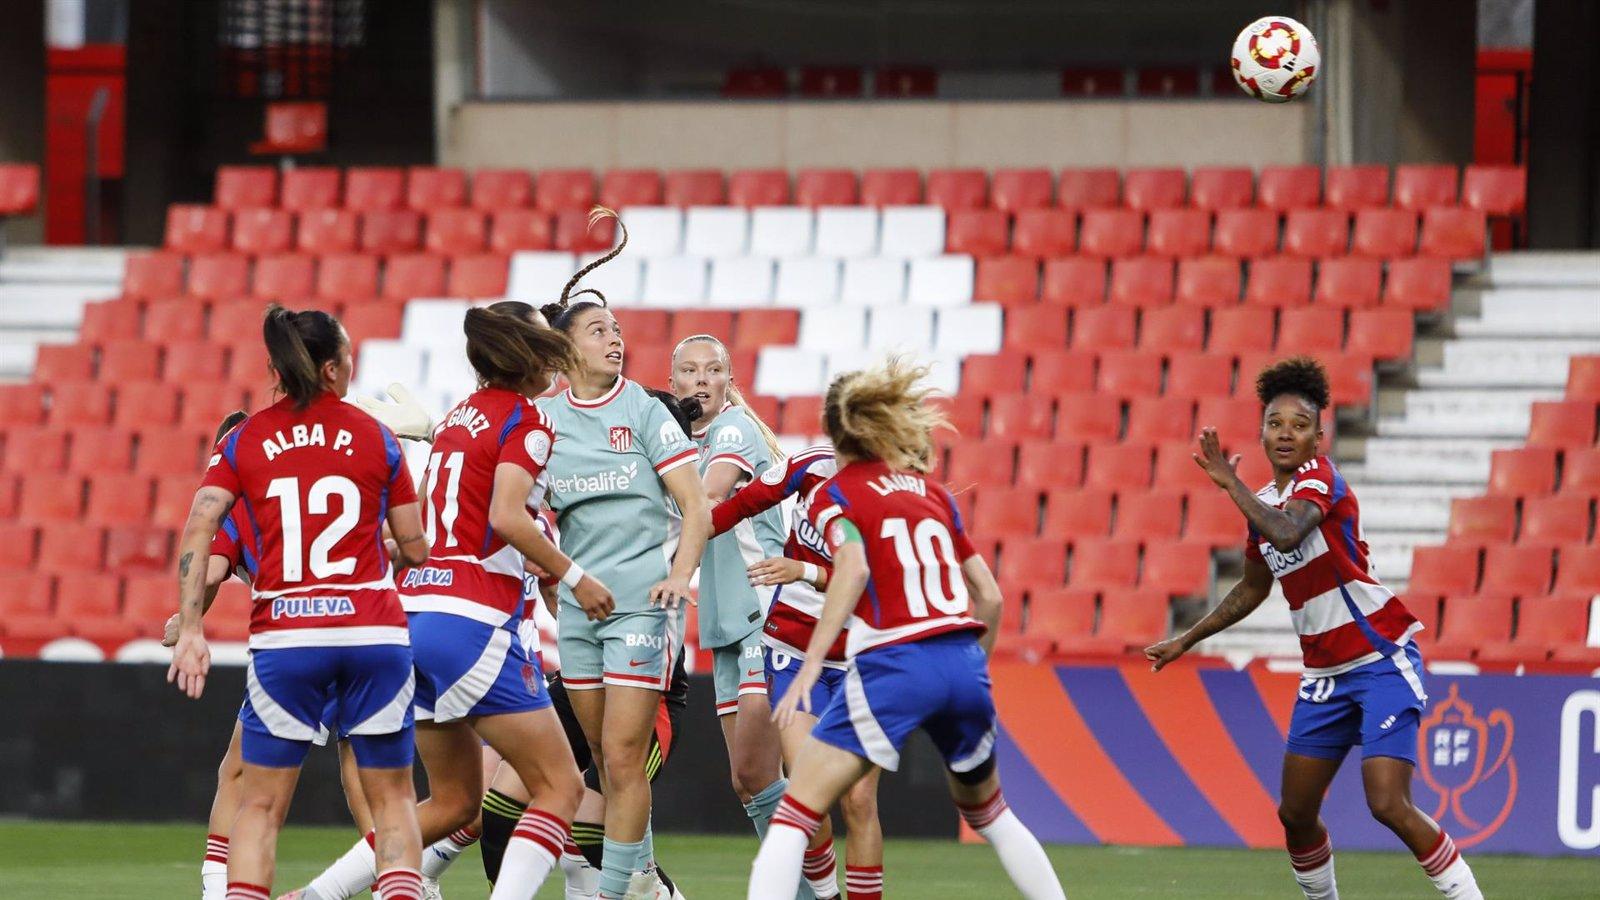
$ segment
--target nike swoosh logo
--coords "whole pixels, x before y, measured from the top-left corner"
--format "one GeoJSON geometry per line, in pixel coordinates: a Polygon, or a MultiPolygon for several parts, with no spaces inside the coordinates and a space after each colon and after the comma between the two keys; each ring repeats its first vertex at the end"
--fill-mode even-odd
{"type": "Polygon", "coordinates": [[[637,667],[648,664],[651,660],[629,660],[629,667],[637,667]]]}
{"type": "Polygon", "coordinates": [[[762,674],[761,670],[757,670],[753,671],[748,671],[744,674],[748,678],[755,677],[762,674]]]}

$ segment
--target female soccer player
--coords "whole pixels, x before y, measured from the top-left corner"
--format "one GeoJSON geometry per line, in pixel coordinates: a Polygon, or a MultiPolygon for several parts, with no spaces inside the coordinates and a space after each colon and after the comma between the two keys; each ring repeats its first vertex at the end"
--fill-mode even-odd
{"type": "Polygon", "coordinates": [[[168,678],[192,698],[201,695],[210,663],[202,622],[209,546],[237,497],[246,507],[252,531],[244,538],[257,554],[247,699],[241,711],[243,767],[228,859],[228,900],[268,899],[277,837],[305,755],[331,697],[337,704],[340,733],[350,741],[374,825],[379,885],[387,897],[420,898],[419,840],[412,783],[412,654],[381,529],[387,520],[402,560],[420,563],[425,554],[414,487],[395,436],[365,413],[342,402],[352,373],[350,343],[338,321],[322,311],[293,312],[273,304],[264,318],[264,341],[284,398],[235,427],[218,446],[187,521],[179,554],[180,631],[168,678]]]}
{"type": "Polygon", "coordinates": [[[792,893],[801,873],[804,850],[829,807],[873,768],[897,770],[901,748],[914,729],[925,730],[946,759],[950,792],[966,821],[995,847],[1009,876],[1026,899],[1065,897],[1042,847],[1005,804],[994,759],[995,714],[985,656],[994,643],[1002,600],[993,576],[968,539],[953,500],[943,487],[926,479],[932,428],[944,422],[916,384],[927,372],[893,357],[882,368],[840,376],[830,387],[824,402],[824,423],[841,467],[812,505],[810,520],[835,561],[823,611],[807,647],[805,661],[775,710],[780,725],[788,725],[797,710],[808,711],[830,647],[850,619],[845,689],[823,710],[752,868],[748,896],[754,900],[782,900],[792,893]]]}
{"type": "Polygon", "coordinates": [[[626,241],[625,229],[618,248],[575,274],[558,302],[544,307],[545,316],[577,344],[579,363],[567,371],[569,390],[538,403],[562,437],[551,455],[549,504],[556,512],[565,548],[581,565],[598,573],[617,597],[615,610],[602,621],[587,616],[564,585],[559,621],[559,645],[564,681],[578,719],[600,765],[600,778],[606,801],[604,850],[599,897],[617,900],[628,893],[636,872],[642,876],[632,890],[641,894],[656,877],[649,870],[652,853],[649,828],[651,793],[645,764],[661,698],[682,648],[682,603],[690,599],[689,580],[698,565],[709,530],[708,504],[695,468],[697,449],[663,405],[622,374],[624,343],[620,326],[601,298],[571,302],[571,289],[584,274],[619,253],[626,241]]]}
{"type": "MultiPolygon", "coordinates": [[[[771,696],[783,696],[797,673],[821,612],[832,562],[806,519],[819,487],[838,471],[832,447],[821,446],[805,449],[778,466],[771,467],[712,510],[714,536],[721,535],[748,518],[779,506],[788,496],[796,497],[792,528],[788,532],[782,555],[755,562],[748,570],[752,584],[779,587],[768,609],[763,634],[765,675],[771,696]]],[[[876,800],[878,773],[876,769],[856,783],[839,801],[847,826],[846,886],[851,900],[880,900],[883,893],[883,847],[876,800]]],[[[831,896],[823,890],[835,880],[831,819],[825,818],[806,851],[803,871],[820,897],[831,896]]],[[[846,633],[841,633],[829,649],[810,699],[811,710],[825,710],[842,685],[846,669],[846,633]]],[[[813,714],[796,710],[789,725],[781,731],[785,767],[793,769],[817,719],[813,714]]]]}
{"type": "MultiPolygon", "coordinates": [[[[467,311],[464,323],[467,356],[478,378],[480,388],[455,406],[435,429],[424,485],[423,530],[431,549],[426,563],[405,573],[400,595],[410,621],[416,664],[417,747],[429,774],[430,798],[417,808],[422,838],[430,844],[474,823],[483,791],[480,741],[486,741],[517,773],[531,797],[506,850],[492,899],[531,898],[559,860],[583,790],[579,774],[539,672],[526,654],[518,634],[525,558],[562,577],[585,614],[604,619],[614,605],[609,590],[558,551],[542,532],[529,508],[539,506],[548,482],[544,473],[557,435],[531,400],[549,387],[552,371],[569,364],[573,347],[565,336],[549,328],[529,305],[510,301],[467,311]]],[[[318,880],[301,893],[304,900],[348,895],[346,882],[325,893],[318,880]]]]}
{"type": "Polygon", "coordinates": [[[1320,415],[1330,404],[1327,373],[1313,358],[1295,357],[1264,368],[1255,382],[1264,411],[1260,441],[1274,471],[1274,481],[1254,492],[1236,474],[1239,456],[1225,457],[1214,429],[1204,428],[1195,460],[1233,500],[1249,522],[1244,576],[1217,608],[1183,634],[1145,649],[1157,672],[1208,637],[1240,621],[1265,600],[1275,578],[1280,582],[1300,636],[1305,665],[1284,759],[1279,814],[1296,880],[1309,900],[1331,900],[1338,896],[1329,834],[1319,815],[1322,798],[1352,745],[1363,745],[1362,777],[1372,816],[1399,836],[1446,898],[1482,898],[1472,872],[1447,833],[1411,803],[1410,790],[1421,710],[1425,704],[1422,658],[1411,636],[1422,627],[1401,602],[1369,572],[1356,498],[1329,458],[1319,453],[1320,415]]]}

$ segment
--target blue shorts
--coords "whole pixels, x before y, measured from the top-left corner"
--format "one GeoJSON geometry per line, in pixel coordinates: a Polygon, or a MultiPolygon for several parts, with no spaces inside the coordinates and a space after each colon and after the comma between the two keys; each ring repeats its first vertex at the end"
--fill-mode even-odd
{"type": "Polygon", "coordinates": [[[1420,715],[1427,698],[1422,684],[1423,660],[1416,645],[1409,642],[1395,654],[1338,675],[1302,678],[1287,740],[1287,751],[1301,755],[1327,759],[1342,759],[1353,745],[1362,744],[1364,757],[1393,757],[1415,764],[1420,715]]]}
{"type": "Polygon", "coordinates": [[[420,721],[448,722],[468,717],[521,713],[550,707],[551,703],[539,666],[529,658],[513,623],[498,627],[446,612],[421,612],[408,614],[417,674],[415,717],[420,721]]]}
{"type": "Polygon", "coordinates": [[[864,758],[883,769],[897,771],[900,752],[912,732],[920,728],[927,733],[952,772],[963,773],[976,769],[992,756],[996,732],[996,718],[986,657],[973,633],[963,632],[870,649],[854,657],[839,689],[812,732],[813,737],[864,758]]]}
{"type": "MultiPolygon", "coordinates": [[[[765,646],[765,675],[769,697],[774,706],[785,694],[804,663],[804,657],[794,655],[786,651],[765,646]]],[[[818,680],[810,692],[811,713],[819,717],[840,693],[846,676],[846,670],[824,667],[818,680]]]]}
{"type": "Polygon", "coordinates": [[[247,695],[238,717],[242,725],[241,752],[245,762],[266,767],[299,767],[319,729],[325,725],[350,742],[359,766],[385,768],[410,767],[414,754],[412,703],[414,684],[411,649],[405,645],[387,645],[285,648],[252,650],[247,675],[247,695]]]}

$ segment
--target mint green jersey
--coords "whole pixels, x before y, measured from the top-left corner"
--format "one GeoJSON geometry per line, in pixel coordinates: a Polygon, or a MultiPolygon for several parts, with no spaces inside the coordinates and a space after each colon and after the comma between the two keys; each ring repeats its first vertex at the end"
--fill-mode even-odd
{"type": "MultiPolygon", "coordinates": [[[[700,645],[711,649],[735,644],[761,626],[774,589],[750,586],[747,570],[751,564],[770,557],[783,556],[787,533],[782,508],[775,506],[756,516],[741,521],[730,531],[709,540],[701,561],[698,598],[700,645]]],[[[775,459],[745,408],[728,404],[696,439],[701,451],[701,475],[714,463],[729,463],[742,470],[739,485],[759,476],[781,460],[775,459]]]]}
{"type": "MultiPolygon", "coordinates": [[[[618,613],[649,610],[648,590],[668,575],[681,530],[681,518],[660,477],[670,470],[696,462],[699,451],[664,406],[636,383],[620,377],[616,386],[600,398],[590,401],[575,399],[569,391],[536,402],[553,427],[556,437],[546,472],[549,478],[548,502],[557,515],[563,551],[612,591],[618,613]]],[[[577,605],[569,587],[560,587],[562,602],[577,605]]]]}

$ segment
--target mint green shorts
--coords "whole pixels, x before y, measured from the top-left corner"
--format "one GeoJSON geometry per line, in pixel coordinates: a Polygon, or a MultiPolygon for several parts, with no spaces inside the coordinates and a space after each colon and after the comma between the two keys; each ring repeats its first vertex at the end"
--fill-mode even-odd
{"type": "Polygon", "coordinates": [[[765,677],[763,648],[761,630],[757,629],[748,634],[738,643],[713,649],[713,675],[717,715],[721,716],[736,713],[740,697],[749,694],[767,695],[768,689],[765,677]]]}
{"type": "Polygon", "coordinates": [[[590,621],[576,605],[562,603],[558,615],[558,639],[562,679],[569,691],[598,689],[607,685],[635,687],[664,691],[668,688],[675,662],[683,647],[684,615],[682,610],[649,609],[635,612],[614,613],[603,621],[590,621]]]}

